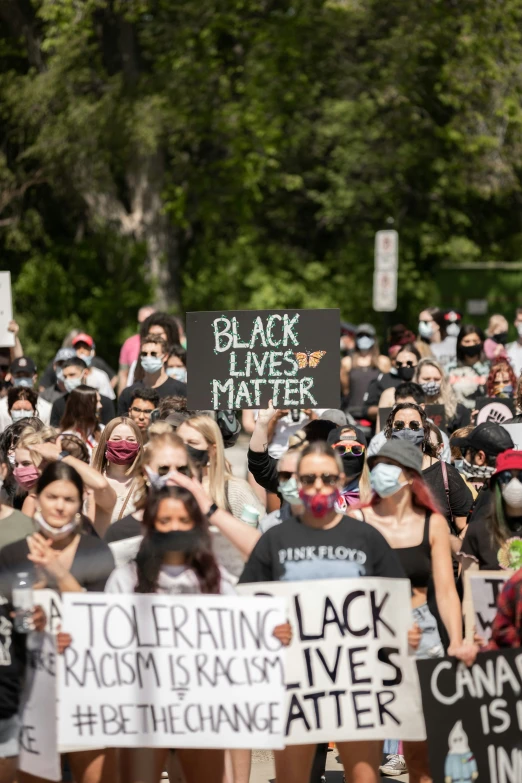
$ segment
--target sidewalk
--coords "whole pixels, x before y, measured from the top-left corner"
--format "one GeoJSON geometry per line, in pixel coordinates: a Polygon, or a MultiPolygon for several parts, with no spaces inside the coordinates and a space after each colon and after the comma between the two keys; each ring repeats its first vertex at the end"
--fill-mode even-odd
{"type": "MultiPolygon", "coordinates": [[[[273,783],[275,776],[274,766],[272,754],[268,751],[254,751],[253,755],[252,770],[250,778],[250,783],[273,783]]],[[[342,783],[343,779],[343,769],[338,757],[336,750],[328,752],[326,779],[327,783],[342,783]]],[[[382,777],[380,781],[401,781],[405,783],[409,780],[407,775],[396,777],[382,777]]]]}

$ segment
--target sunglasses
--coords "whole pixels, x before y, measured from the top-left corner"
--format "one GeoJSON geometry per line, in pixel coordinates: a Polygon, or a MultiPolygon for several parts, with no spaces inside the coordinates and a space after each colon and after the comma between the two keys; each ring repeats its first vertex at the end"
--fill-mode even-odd
{"type": "Polygon", "coordinates": [[[140,358],[151,357],[157,357],[163,355],[161,351],[153,351],[155,350],[147,352],[148,351],[141,351],[140,354],[140,358]]]}
{"type": "Polygon", "coordinates": [[[142,414],[150,417],[151,414],[153,409],[151,410],[145,410],[134,406],[129,409],[129,412],[134,413],[140,415],[142,414]]]}
{"type": "Polygon", "coordinates": [[[169,474],[173,470],[177,471],[185,475],[190,477],[191,474],[189,466],[187,465],[178,466],[178,467],[166,465],[159,467],[157,471],[158,475],[163,476],[169,474]]]}
{"type": "Polygon", "coordinates": [[[414,431],[418,431],[423,428],[423,424],[416,421],[412,421],[407,424],[403,421],[399,420],[395,420],[393,424],[393,430],[400,431],[408,428],[414,431]]]}
{"type": "Polygon", "coordinates": [[[324,486],[334,486],[337,482],[339,478],[339,474],[306,474],[299,476],[299,480],[303,487],[310,487],[314,485],[319,478],[324,486]]]}
{"type": "Polygon", "coordinates": [[[295,476],[295,472],[283,471],[279,471],[278,474],[278,478],[280,482],[286,482],[290,480],[291,478],[295,476]]]}
{"type": "Polygon", "coordinates": [[[365,451],[365,446],[354,441],[345,441],[338,443],[333,446],[334,450],[341,456],[345,455],[350,454],[354,456],[362,456],[365,451]]]}
{"type": "Polygon", "coordinates": [[[513,478],[521,479],[522,471],[517,469],[511,469],[513,470],[508,470],[498,474],[496,478],[497,482],[501,485],[505,485],[509,483],[513,478]]]}
{"type": "Polygon", "coordinates": [[[396,361],[396,367],[399,368],[406,367],[411,368],[415,366],[416,366],[413,361],[410,360],[405,362],[396,361]]]}

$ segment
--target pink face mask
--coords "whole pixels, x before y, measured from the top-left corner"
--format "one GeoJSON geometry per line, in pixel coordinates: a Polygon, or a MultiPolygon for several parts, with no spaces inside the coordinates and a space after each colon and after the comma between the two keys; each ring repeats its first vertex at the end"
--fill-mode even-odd
{"type": "Polygon", "coordinates": [[[108,440],[106,446],[106,450],[105,455],[108,461],[118,465],[123,465],[132,463],[138,454],[140,447],[138,443],[125,440],[119,441],[114,441],[108,440]]]}
{"type": "Polygon", "coordinates": [[[27,491],[31,489],[37,482],[39,478],[39,473],[36,467],[32,466],[17,466],[13,472],[15,479],[21,488],[27,491]]]}

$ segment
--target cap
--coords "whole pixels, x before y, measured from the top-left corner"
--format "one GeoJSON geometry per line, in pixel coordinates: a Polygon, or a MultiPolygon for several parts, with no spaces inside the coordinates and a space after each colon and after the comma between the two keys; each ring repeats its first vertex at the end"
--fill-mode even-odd
{"type": "Polygon", "coordinates": [[[58,350],[56,355],[54,359],[54,363],[63,362],[76,357],[76,351],[72,348],[62,348],[58,350]]]}
{"type": "Polygon", "coordinates": [[[346,425],[347,421],[346,415],[343,411],[336,409],[326,409],[317,419],[331,422],[337,426],[341,426],[346,425]]]}
{"type": "Polygon", "coordinates": [[[459,311],[453,310],[449,310],[444,313],[444,318],[447,322],[452,323],[458,323],[462,319],[462,315],[459,311]]]}
{"type": "Polygon", "coordinates": [[[12,374],[24,372],[32,376],[36,373],[37,369],[36,365],[32,359],[24,356],[13,361],[10,366],[10,373],[12,374]]]}
{"type": "Polygon", "coordinates": [[[412,443],[402,440],[388,440],[382,447],[378,453],[368,459],[368,464],[370,469],[379,457],[385,457],[397,463],[403,467],[410,469],[422,476],[423,451],[412,443]]]}
{"type": "Polygon", "coordinates": [[[482,450],[488,455],[495,456],[507,450],[514,448],[514,444],[507,430],[497,423],[488,421],[480,424],[467,436],[460,438],[452,438],[449,445],[458,447],[462,450],[471,448],[477,451],[482,450]]]}
{"type": "Polygon", "coordinates": [[[94,346],[94,342],[93,338],[89,335],[85,333],[80,333],[74,337],[72,341],[72,345],[75,346],[79,343],[84,343],[88,345],[92,349],[94,346]]]}
{"type": "Polygon", "coordinates": [[[356,328],[357,328],[354,324],[347,322],[341,321],[341,335],[354,334],[356,333],[356,328]]]}
{"type": "Polygon", "coordinates": [[[357,336],[362,335],[368,335],[374,337],[376,336],[376,330],[370,323],[364,323],[357,326],[356,333],[357,336]]]}
{"type": "Polygon", "coordinates": [[[522,470],[522,451],[513,449],[509,449],[498,455],[496,462],[496,467],[494,476],[503,471],[514,469],[522,470]]]}
{"type": "Polygon", "coordinates": [[[362,445],[367,446],[367,440],[362,430],[356,426],[347,424],[347,425],[340,426],[330,431],[327,440],[327,445],[333,446],[335,444],[346,439],[352,439],[351,435],[347,436],[349,431],[351,433],[355,431],[357,442],[362,445]],[[344,437],[342,433],[346,433],[344,437]]]}

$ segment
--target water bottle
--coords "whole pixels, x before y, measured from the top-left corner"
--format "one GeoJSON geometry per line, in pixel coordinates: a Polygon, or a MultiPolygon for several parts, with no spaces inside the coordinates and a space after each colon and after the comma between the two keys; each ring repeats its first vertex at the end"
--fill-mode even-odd
{"type": "Polygon", "coordinates": [[[250,526],[256,528],[258,527],[258,524],[260,515],[257,509],[250,505],[246,504],[243,508],[240,519],[250,526]]]}
{"type": "Polygon", "coordinates": [[[32,617],[34,604],[32,582],[28,572],[21,572],[17,574],[15,586],[12,591],[13,604],[15,611],[14,626],[15,632],[26,634],[33,630],[33,622],[32,617]]]}

